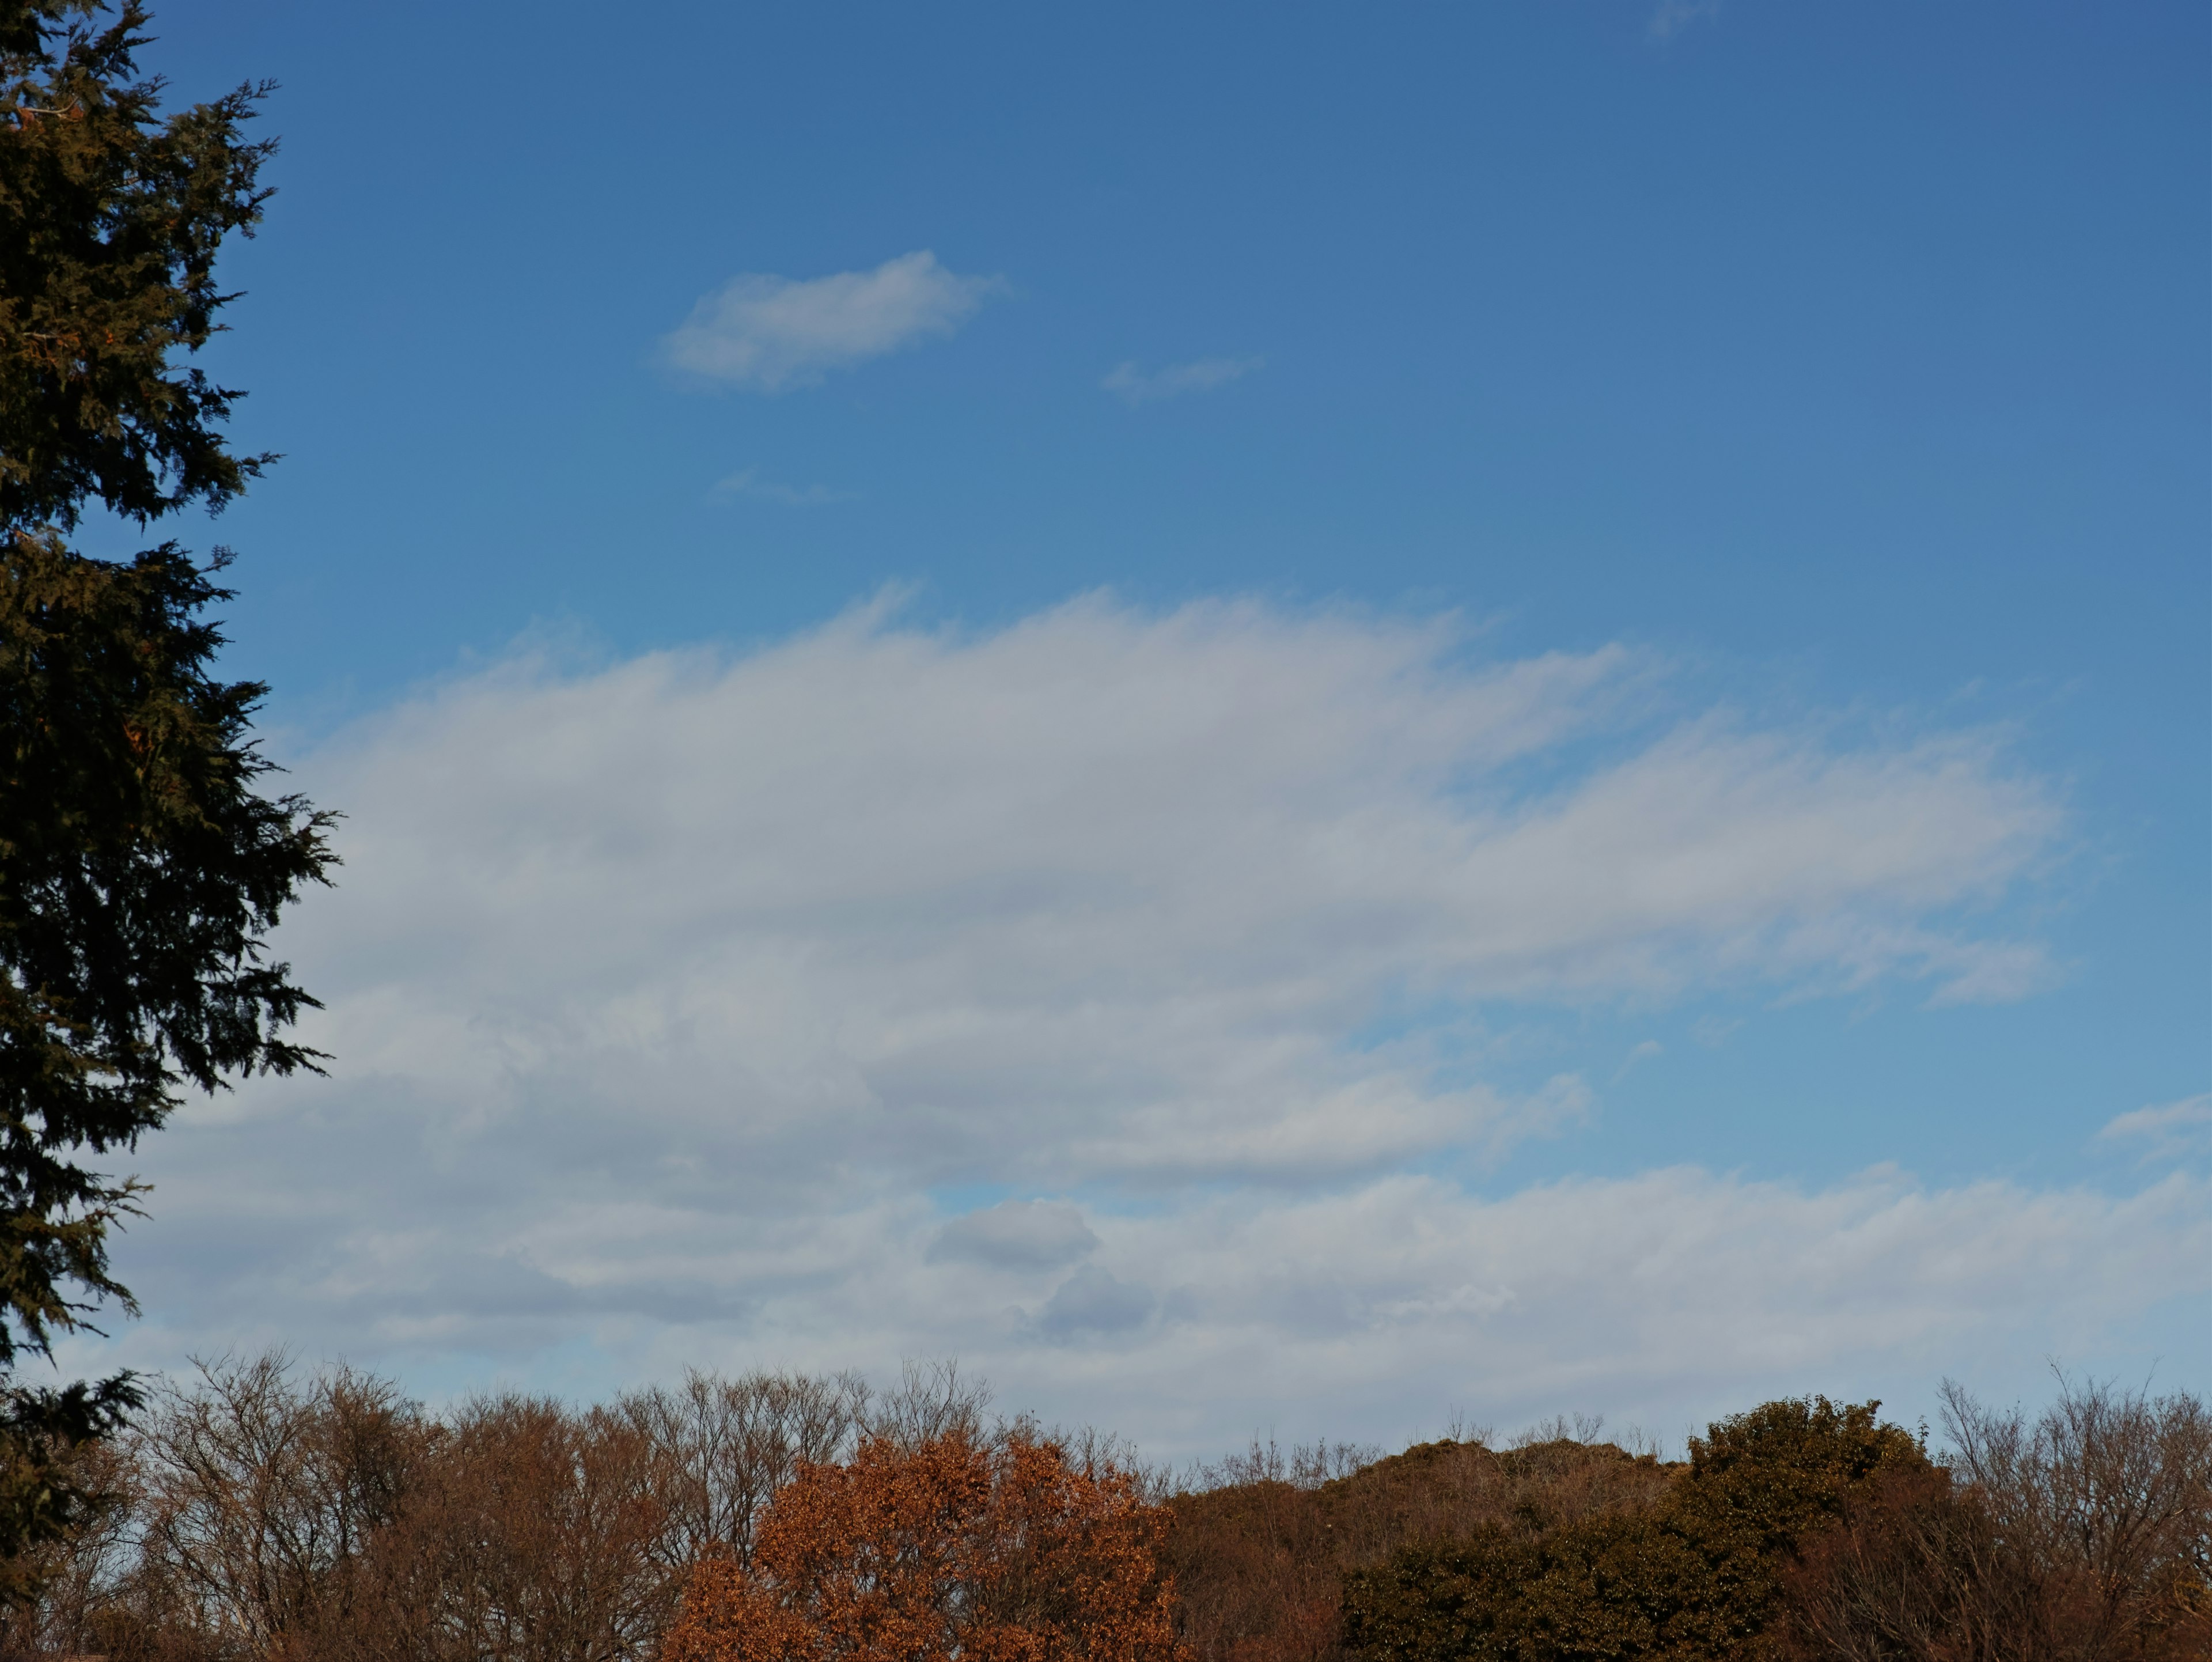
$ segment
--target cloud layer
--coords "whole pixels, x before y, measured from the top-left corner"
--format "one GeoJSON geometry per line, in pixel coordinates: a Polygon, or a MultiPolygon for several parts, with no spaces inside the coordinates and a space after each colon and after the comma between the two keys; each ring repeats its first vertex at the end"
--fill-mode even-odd
{"type": "Polygon", "coordinates": [[[903,1353],[961,1354],[1026,1403],[1113,1422],[1165,1449],[1235,1439],[1271,1397],[1342,1405],[1354,1431],[1451,1401],[1668,1409],[1708,1381],[1910,1355],[1966,1332],[2087,1327],[2205,1282],[2205,1191],[2179,1176],[2130,1200],[1983,1186],[1931,1195],[1893,1173],[1814,1192],[1680,1169],[1484,1198],[1441,1173],[1588,1119],[1595,1098],[1580,1076],[1498,1083],[1468,1037],[1473,1014],[1740,987],[1803,995],[1892,981],[1941,1001],[2017,995],[2048,972],[2036,944],[1991,936],[1972,920],[2050,851],[2061,806],[1972,733],[1869,742],[1670,705],[1666,667],[1620,648],[1472,662],[1449,627],[1215,603],[1153,617],[1091,599],[982,636],[907,629],[872,610],[745,658],[670,653],[574,673],[525,655],[427,693],[297,760],[303,785],[345,811],[343,886],[306,908],[283,945],[328,1005],[307,1036],[339,1058],[329,1081],[258,1083],[188,1113],[146,1149],[155,1216],[126,1245],[126,1273],[161,1318],[125,1332],[133,1361],[273,1336],[404,1367],[568,1367],[600,1380],[701,1361],[881,1365],[903,1353]]]}
{"type": "Polygon", "coordinates": [[[891,259],[874,269],[798,280],[762,274],[743,274],[700,300],[685,322],[661,342],[662,361],[680,372],[723,385],[769,393],[819,381],[829,370],[848,368],[958,328],[1000,285],[995,278],[956,276],[925,249],[891,259]]]}

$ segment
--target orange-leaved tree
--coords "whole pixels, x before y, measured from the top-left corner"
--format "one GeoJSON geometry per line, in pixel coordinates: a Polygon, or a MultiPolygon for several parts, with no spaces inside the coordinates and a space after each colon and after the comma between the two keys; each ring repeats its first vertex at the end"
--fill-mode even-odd
{"type": "Polygon", "coordinates": [[[1144,1501],[1131,1474],[1106,1464],[1072,1459],[1064,1446],[1020,1429],[986,1440],[960,1430],[906,1445],[882,1437],[866,1441],[848,1464],[802,1464],[760,1521],[749,1561],[710,1556],[695,1572],[680,1618],[663,1644],[662,1662],[1179,1662],[1171,1584],[1158,1559],[1167,1512],[1144,1501]]]}

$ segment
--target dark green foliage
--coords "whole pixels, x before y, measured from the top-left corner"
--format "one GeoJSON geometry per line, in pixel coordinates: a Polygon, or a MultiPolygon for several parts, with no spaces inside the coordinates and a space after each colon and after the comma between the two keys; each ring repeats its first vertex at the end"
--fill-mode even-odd
{"type": "Polygon", "coordinates": [[[240,130],[266,87],[244,86],[223,99],[156,119],[161,82],[133,79],[147,14],[132,0],[100,28],[93,0],[0,0],[0,527],[73,527],[89,500],[142,522],[197,500],[219,510],[270,457],[233,457],[217,429],[238,393],[169,361],[175,350],[196,350],[215,332],[214,313],[229,299],[216,289],[211,269],[224,237],[251,228],[266,196],[256,179],[271,145],[244,143],[240,130]]]}
{"type": "Polygon", "coordinates": [[[1844,1407],[1819,1399],[1773,1403],[1719,1423],[1692,1445],[1692,1461],[1653,1506],[1639,1512],[1609,1513],[1531,1532],[1486,1524],[1462,1538],[1409,1548],[1377,1568],[1346,1576],[1343,1613],[1346,1652],[1367,1662],[1565,1662],[1565,1659],[1750,1660],[1774,1654],[1770,1636],[1783,1593],[1782,1576],[1802,1541],[1832,1521],[1846,1498],[1877,1472],[1926,1464],[1912,1437],[1875,1419],[1876,1403],[1844,1407]]]}
{"type": "Polygon", "coordinates": [[[127,1297],[106,1273],[105,1233],[131,1191],[74,1163],[76,1153],[125,1150],[167,1117],[180,1081],[214,1089],[227,1072],[254,1068],[286,1072],[313,1058],[276,1036],[306,1001],[282,965],[263,961],[258,943],[285,902],[328,863],[317,817],[295,798],[265,799],[252,788],[269,764],[252,752],[246,726],[261,686],[210,678],[206,663],[222,637],[196,614],[227,594],[169,545],[121,567],[72,556],[54,538],[19,534],[0,587],[0,1364],[22,1343],[43,1352],[53,1330],[77,1318],[66,1287],[127,1297]]]}
{"type": "Polygon", "coordinates": [[[1382,1659],[1465,1659],[1474,1662],[1527,1656],[1534,1630],[1534,1613],[1527,1597],[1510,1593],[1534,1588],[1547,1573],[1545,1555],[1537,1543],[1518,1538],[1498,1524],[1485,1524],[1460,1541],[1406,1549],[1378,1569],[1352,1573],[1345,1579],[1343,1615],[1346,1648],[1354,1655],[1382,1659]]]}
{"type": "MultiPolygon", "coordinates": [[[[221,244],[258,217],[267,145],[242,139],[259,87],[161,117],[159,81],[135,78],[146,12],[132,0],[110,9],[88,0],[0,0],[0,1372],[85,1322],[101,1300],[130,1300],[108,1270],[108,1231],[135,1208],[137,1184],[78,1162],[125,1153],[175,1107],[180,1087],[216,1088],[230,1075],[313,1066],[313,1055],[280,1037],[309,999],[260,947],[283,906],[330,867],[326,819],[296,797],[263,797],[249,721],[264,688],[210,673],[223,637],[204,613],[229,593],[171,542],[118,563],[76,553],[62,539],[94,503],[142,525],[195,502],[219,510],[270,458],[233,456],[218,429],[237,393],[171,360],[206,343],[224,301],[211,275],[221,244]]],[[[8,1386],[0,1400],[0,1559],[55,1536],[80,1506],[70,1451],[109,1429],[136,1399],[128,1378],[55,1391],[8,1386]]]]}

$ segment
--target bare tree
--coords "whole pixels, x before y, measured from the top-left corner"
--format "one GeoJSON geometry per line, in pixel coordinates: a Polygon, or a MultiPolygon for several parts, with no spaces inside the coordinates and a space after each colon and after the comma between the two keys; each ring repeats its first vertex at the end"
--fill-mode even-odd
{"type": "Polygon", "coordinates": [[[135,1604],[171,1611],[217,1644],[237,1645],[258,1656],[280,1653],[295,1635],[343,1626],[353,1610],[356,1568],[369,1537],[392,1522],[422,1439],[420,1414],[390,1383],[341,1366],[298,1382],[282,1351],[245,1361],[229,1357],[198,1364],[198,1388],[165,1387],[125,1446],[131,1468],[131,1523],[137,1560],[123,1578],[135,1604]]]}
{"type": "Polygon", "coordinates": [[[2000,1412],[1984,1407],[1953,1381],[1943,1387],[1943,1425],[1953,1448],[1951,1468],[1987,1513],[2018,1580],[2035,1586],[2066,1654],[2094,1658],[2136,1656],[2161,1645],[2178,1622],[2212,1637],[2203,1619],[2212,1615],[2212,1417],[2201,1400],[2186,1393],[2157,1397],[2100,1382],[2077,1383],[2060,1374],[2058,1399],[2032,1422],[2017,1408],[2000,1412]]]}
{"type": "Polygon", "coordinates": [[[667,1621],[681,1588],[659,1549],[668,1525],[672,1467],[644,1430],[617,1409],[571,1410],[551,1400],[507,1394],[471,1400],[440,1431],[434,1458],[395,1527],[378,1544],[388,1637],[372,1653],[489,1662],[617,1662],[644,1655],[667,1621]]]}
{"type": "Polygon", "coordinates": [[[18,1567],[24,1584],[45,1588],[37,1605],[0,1614],[0,1658],[109,1655],[123,1662],[635,1662],[651,1657],[703,1557],[750,1562],[757,1519],[800,1470],[848,1460],[867,1436],[904,1446],[949,1434],[999,1437],[985,1422],[988,1392],[950,1365],[908,1365],[896,1387],[878,1396],[860,1375],[687,1373],[679,1387],[633,1392],[605,1408],[584,1409],[511,1393],[476,1398],[436,1417],[424,1414],[388,1382],[341,1367],[307,1374],[277,1350],[249,1360],[222,1357],[157,1394],[143,1422],[122,1441],[82,1450],[88,1488],[105,1497],[72,1536],[18,1567]]]}
{"type": "Polygon", "coordinates": [[[799,1461],[828,1462],[846,1455],[870,1406],[866,1381],[850,1373],[826,1378],[760,1371],[731,1379],[693,1369],[676,1390],[656,1387],[624,1396],[617,1410],[647,1438],[665,1462],[667,1519],[658,1549],[669,1568],[686,1571],[705,1553],[721,1550],[749,1562],[755,1524],[775,1492],[789,1480],[799,1461]]]}
{"type": "Polygon", "coordinates": [[[988,1384],[962,1377],[957,1361],[902,1361],[899,1383],[879,1399],[864,1403],[860,1429],[866,1435],[908,1450],[950,1437],[963,1436],[975,1441],[987,1434],[986,1417],[993,1395],[988,1384]]]}
{"type": "Polygon", "coordinates": [[[1797,1653],[1826,1662],[2185,1662],[2212,1655],[2212,1420],[2200,1399],[2185,1393],[2161,1397],[2060,1376],[2058,1399],[2038,1416],[1984,1406],[1954,1382],[1942,1388],[1948,1468],[1893,1478],[1853,1502],[1835,1532],[1809,1546],[1791,1584],[1791,1625],[1797,1653]]]}

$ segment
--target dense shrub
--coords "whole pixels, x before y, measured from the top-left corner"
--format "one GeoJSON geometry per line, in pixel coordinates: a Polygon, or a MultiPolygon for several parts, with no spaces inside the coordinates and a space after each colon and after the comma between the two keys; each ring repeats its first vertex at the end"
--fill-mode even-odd
{"type": "Polygon", "coordinates": [[[1548,1662],[1553,1658],[1694,1658],[1719,1662],[1771,1656],[1784,1571],[1800,1542],[1839,1517],[1845,1499],[1880,1471],[1926,1467],[1926,1458],[1911,1435],[1876,1422],[1875,1403],[1844,1408],[1818,1399],[1773,1403],[1715,1425],[1706,1438],[1691,1441],[1691,1462],[1642,1505],[1571,1519],[1476,1520],[1458,1537],[1407,1546],[1379,1568],[1348,1574],[1343,1596],[1344,1649],[1362,1662],[1548,1662]]]}
{"type": "Polygon", "coordinates": [[[1340,1446],[1281,1454],[1263,1448],[1198,1473],[1199,1482],[1171,1501],[1177,1526],[1169,1549],[1180,1587],[1183,1631],[1198,1662],[1316,1662],[1339,1654],[1344,1575],[1382,1564],[1401,1549],[1414,1550],[1490,1529],[1515,1538],[1541,1534],[1557,1526],[1643,1510],[1668,1485],[1668,1470],[1650,1455],[1632,1455],[1613,1445],[1553,1434],[1496,1452],[1477,1440],[1446,1440],[1419,1445],[1389,1458],[1340,1446]]]}

